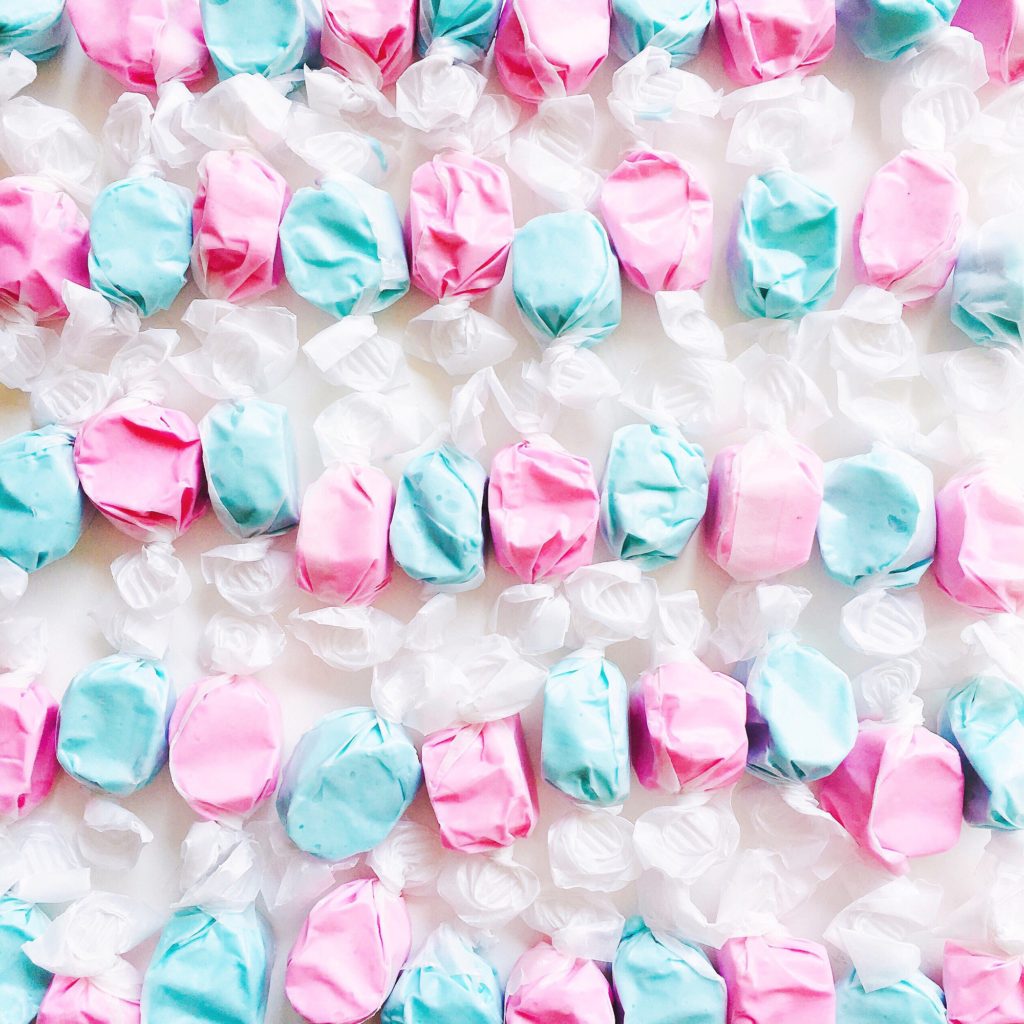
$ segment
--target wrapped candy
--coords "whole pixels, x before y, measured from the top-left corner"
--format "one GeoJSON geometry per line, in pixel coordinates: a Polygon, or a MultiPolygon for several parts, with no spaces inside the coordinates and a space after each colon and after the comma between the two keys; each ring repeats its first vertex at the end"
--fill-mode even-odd
{"type": "Polygon", "coordinates": [[[42,935],[49,923],[48,917],[34,905],[11,894],[0,894],[0,963],[3,969],[0,973],[0,997],[4,1006],[5,1024],[31,1024],[36,1018],[41,1003],[51,982],[51,973],[37,966],[25,953],[23,947],[42,935]]]}
{"type": "Polygon", "coordinates": [[[501,0],[420,0],[418,12],[417,49],[421,57],[437,53],[450,53],[459,61],[475,64],[485,57],[494,38],[502,5],[501,0]]]}
{"type": "Polygon", "coordinates": [[[58,769],[56,753],[58,724],[58,704],[42,682],[34,681],[26,684],[18,675],[5,674],[0,677],[0,819],[15,819],[26,815],[44,800],[52,788],[58,769]]]}
{"type": "Polygon", "coordinates": [[[695,58],[699,53],[707,30],[714,17],[714,6],[711,0],[611,0],[611,50],[624,61],[629,61],[651,46],[665,51],[671,56],[671,67],[679,67],[695,58]]]}
{"type": "Polygon", "coordinates": [[[987,69],[991,77],[1007,83],[1014,83],[1024,75],[1024,24],[1021,19],[1022,12],[1018,0],[961,0],[952,21],[953,26],[970,32],[984,47],[987,69]]]}
{"type": "Polygon", "coordinates": [[[249,0],[199,0],[202,13],[202,29],[219,78],[223,80],[239,74],[252,74],[270,78],[286,75],[308,64],[314,66],[318,65],[323,14],[319,0],[274,0],[260,5],[259,16],[255,15],[249,0]]]}
{"type": "Polygon", "coordinates": [[[736,303],[744,314],[751,317],[798,319],[829,300],[835,289],[840,258],[838,209],[833,199],[793,172],[779,169],[749,179],[745,187],[727,255],[728,266],[736,303]]]}
{"type": "Polygon", "coordinates": [[[613,1024],[614,1015],[609,984],[601,970],[593,960],[574,956],[557,948],[547,941],[542,941],[523,953],[513,967],[507,983],[505,1001],[505,1024],[533,1024],[540,1021],[558,1021],[564,1024],[613,1024]]]}
{"type": "Polygon", "coordinates": [[[880,1020],[897,1020],[904,1024],[946,1024],[946,1010],[942,989],[920,972],[894,985],[866,991],[855,972],[837,984],[837,1024],[873,1024],[880,1020]]]}
{"type": "Polygon", "coordinates": [[[837,0],[837,19],[865,56],[875,60],[892,61],[918,44],[937,29],[949,23],[957,10],[958,0],[837,0]]]}
{"type": "Polygon", "coordinates": [[[15,50],[39,63],[56,55],[63,46],[67,31],[65,16],[65,0],[1,0],[0,5],[0,52],[9,53],[15,50]]]}
{"type": "Polygon", "coordinates": [[[379,87],[393,85],[412,61],[416,27],[416,0],[324,0],[321,50],[324,61],[347,77],[379,87]]]}
{"type": "Polygon", "coordinates": [[[945,992],[949,1024],[1007,1024],[1024,1018],[1024,964],[1019,956],[1007,957],[969,949],[959,943],[946,941],[943,954],[942,980],[945,992]]]}

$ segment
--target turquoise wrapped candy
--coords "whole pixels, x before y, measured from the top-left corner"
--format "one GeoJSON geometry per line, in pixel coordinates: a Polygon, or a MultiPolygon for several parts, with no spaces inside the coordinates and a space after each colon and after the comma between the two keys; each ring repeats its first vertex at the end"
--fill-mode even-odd
{"type": "Polygon", "coordinates": [[[176,699],[164,667],[156,661],[118,654],[93,663],[73,678],[61,701],[57,754],[58,760],[69,775],[85,785],[119,797],[129,795],[148,785],[166,763],[168,752],[167,728],[176,699]]]}
{"type": "Polygon", "coordinates": [[[220,80],[246,73],[272,78],[300,69],[306,64],[317,68],[320,63],[320,38],[323,16],[321,0],[258,0],[257,5],[251,0],[200,0],[204,36],[220,80]]]}
{"type": "Polygon", "coordinates": [[[707,30],[715,14],[714,0],[612,0],[612,23],[611,50],[624,61],[628,61],[650,45],[668,51],[673,67],[679,67],[693,59],[699,54],[707,30]]]}
{"type": "Polygon", "coordinates": [[[745,186],[727,257],[736,304],[749,317],[798,318],[825,303],[834,293],[840,258],[838,207],[831,197],[815,188],[799,175],[786,170],[775,170],[750,178],[745,186]]]}
{"type": "Polygon", "coordinates": [[[52,979],[52,975],[35,964],[25,955],[22,948],[25,943],[40,938],[49,923],[48,917],[32,904],[10,895],[0,895],[0,1023],[5,1024],[28,1024],[35,1020],[42,1000],[52,979]]]}
{"type": "Polygon", "coordinates": [[[67,24],[65,18],[65,0],[0,0],[0,53],[9,53],[15,50],[37,62],[42,62],[56,55],[62,47],[67,34],[67,24]]]}
{"type": "Polygon", "coordinates": [[[860,51],[869,58],[882,61],[894,60],[917,44],[928,35],[951,21],[961,0],[837,0],[837,20],[850,35],[860,51]]]}
{"type": "Polygon", "coordinates": [[[899,983],[869,992],[865,991],[855,972],[836,985],[836,1024],[938,1024],[947,1024],[945,1001],[941,988],[918,971],[899,983]]]}
{"type": "Polygon", "coordinates": [[[45,426],[38,429],[18,434],[0,444],[0,555],[9,559],[27,572],[32,572],[68,554],[79,541],[83,525],[84,501],[73,459],[74,435],[58,426],[45,426]]]}
{"type": "Polygon", "coordinates": [[[458,60],[468,63],[476,63],[484,58],[493,41],[503,0],[420,0],[419,6],[417,36],[417,50],[421,56],[431,52],[449,53],[458,60]]]}

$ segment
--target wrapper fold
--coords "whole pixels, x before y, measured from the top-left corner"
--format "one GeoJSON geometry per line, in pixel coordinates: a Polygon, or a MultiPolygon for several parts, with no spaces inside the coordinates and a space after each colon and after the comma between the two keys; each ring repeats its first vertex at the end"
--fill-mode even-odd
{"type": "Polygon", "coordinates": [[[650,46],[658,48],[670,54],[672,67],[679,67],[693,59],[699,54],[708,28],[714,18],[715,8],[711,0],[611,0],[611,50],[624,61],[629,61],[650,46]]]}
{"type": "Polygon", "coordinates": [[[325,63],[348,77],[380,87],[393,85],[412,61],[416,27],[417,7],[416,0],[324,0],[321,50],[325,63]]]}
{"type": "Polygon", "coordinates": [[[417,51],[422,56],[440,53],[450,54],[458,60],[468,63],[477,63],[485,57],[494,39],[502,6],[502,0],[421,0],[418,6],[417,51]]]}

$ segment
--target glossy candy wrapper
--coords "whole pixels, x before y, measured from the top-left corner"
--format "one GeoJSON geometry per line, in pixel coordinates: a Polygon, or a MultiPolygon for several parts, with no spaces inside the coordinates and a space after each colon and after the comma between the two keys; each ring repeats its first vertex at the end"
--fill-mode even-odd
{"type": "Polygon", "coordinates": [[[505,1002],[505,1024],[540,1024],[557,1020],[561,1024],[613,1024],[614,1015],[609,984],[603,973],[594,961],[562,952],[547,942],[541,942],[526,951],[515,964],[508,979],[505,1002]]]}
{"type": "Polygon", "coordinates": [[[875,1024],[879,1021],[898,1021],[902,1024],[947,1024],[943,991],[926,976],[919,972],[907,979],[896,984],[866,992],[855,972],[837,985],[837,1024],[875,1024]]]}
{"type": "Polygon", "coordinates": [[[923,41],[926,37],[951,21],[958,5],[958,0],[837,0],[837,16],[840,24],[866,57],[883,61],[892,61],[923,41]]]}
{"type": "Polygon", "coordinates": [[[56,778],[58,767],[56,753],[58,725],[58,703],[42,683],[34,682],[24,685],[0,685],[0,819],[17,819],[29,813],[47,797],[56,778]]]}
{"type": "Polygon", "coordinates": [[[0,0],[0,52],[7,53],[15,50],[38,62],[45,61],[56,55],[63,45],[67,32],[65,17],[65,0],[0,0]]]}
{"type": "Polygon", "coordinates": [[[449,53],[458,60],[472,64],[481,61],[488,51],[496,33],[502,0],[420,0],[418,10],[417,51],[422,56],[438,53],[449,53]]]}
{"type": "Polygon", "coordinates": [[[33,1024],[52,977],[50,973],[38,967],[23,953],[23,945],[39,937],[49,923],[48,917],[33,904],[9,894],[0,894],[0,1006],[3,1006],[4,1024],[33,1024]]]}
{"type": "Polygon", "coordinates": [[[325,63],[349,78],[379,86],[392,86],[412,61],[416,27],[416,0],[324,0],[324,18],[321,48],[325,63]]]}
{"type": "Polygon", "coordinates": [[[1007,957],[980,951],[973,951],[958,943],[946,942],[943,956],[942,979],[945,994],[949,1024],[1007,1024],[1024,1018],[1024,964],[1019,956],[1007,957]]]}
{"type": "Polygon", "coordinates": [[[1024,75],[1024,12],[1017,0],[961,0],[951,23],[971,33],[984,47],[987,69],[991,77],[1007,83],[1014,83],[1024,75]]]}
{"type": "Polygon", "coordinates": [[[656,47],[670,54],[672,67],[679,67],[696,57],[700,51],[707,30],[714,17],[714,6],[711,0],[612,0],[611,50],[624,61],[629,61],[648,47],[656,47]]]}
{"type": "Polygon", "coordinates": [[[257,18],[249,0],[199,0],[202,11],[203,32],[219,77],[224,80],[238,74],[253,74],[271,78],[288,74],[307,64],[315,66],[319,63],[320,36],[322,19],[321,4],[315,0],[262,0],[257,18]]]}

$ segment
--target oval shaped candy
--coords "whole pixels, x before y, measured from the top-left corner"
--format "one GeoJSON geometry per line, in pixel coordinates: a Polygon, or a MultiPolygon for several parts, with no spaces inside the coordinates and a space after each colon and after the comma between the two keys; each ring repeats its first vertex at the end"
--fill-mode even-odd
{"type": "Polygon", "coordinates": [[[951,24],[969,32],[982,44],[990,77],[1008,83],[1014,83],[1024,75],[1024,12],[1017,0],[960,0],[951,24]]]}
{"type": "Polygon", "coordinates": [[[960,0],[836,0],[838,21],[864,55],[875,60],[892,61],[909,50],[935,31],[951,21],[960,0]]]}
{"type": "Polygon", "coordinates": [[[1024,969],[1018,956],[1001,956],[970,950],[957,943],[947,941],[944,948],[942,978],[950,1024],[994,1024],[1024,1019],[1024,969]]]}
{"type": "Polygon", "coordinates": [[[219,77],[223,80],[237,74],[253,74],[271,78],[287,74],[307,64],[315,67],[319,65],[320,37],[323,17],[320,0],[260,0],[257,17],[250,0],[201,0],[203,31],[219,77]]]}
{"type": "Polygon", "coordinates": [[[514,965],[507,984],[505,1004],[505,1024],[536,1024],[541,1021],[556,1021],[560,1024],[614,1024],[614,1015],[609,984],[603,973],[594,961],[576,957],[555,949],[549,942],[540,942],[526,951],[514,965]]]}
{"type": "Polygon", "coordinates": [[[412,62],[416,25],[416,0],[323,0],[324,17],[321,50],[325,63],[350,78],[384,87],[392,85],[412,62]]]}
{"type": "Polygon", "coordinates": [[[837,1007],[836,1024],[876,1024],[880,1021],[898,1021],[902,1024],[946,1024],[946,1010],[942,989],[923,974],[917,970],[907,978],[892,985],[866,992],[855,971],[837,985],[837,1007]]]}
{"type": "Polygon", "coordinates": [[[477,63],[485,57],[494,39],[503,0],[420,0],[418,15],[417,50],[421,56],[436,53],[449,53],[456,59],[466,63],[477,63]]]}
{"type": "Polygon", "coordinates": [[[45,61],[56,55],[63,46],[67,32],[65,17],[65,0],[0,0],[0,52],[9,53],[15,50],[37,62],[45,61]]]}
{"type": "Polygon", "coordinates": [[[23,951],[24,944],[41,937],[49,924],[49,918],[33,904],[8,894],[0,895],[0,1004],[3,1008],[4,1024],[32,1024],[52,978],[50,973],[37,966],[23,951]]]}
{"type": "Polygon", "coordinates": [[[611,50],[624,61],[628,61],[649,46],[662,49],[670,53],[672,66],[679,67],[697,57],[715,12],[713,0],[611,0],[611,50]]]}
{"type": "Polygon", "coordinates": [[[58,704],[46,687],[37,681],[24,687],[10,686],[0,687],[0,818],[17,819],[27,814],[40,804],[51,791],[59,767],[56,754],[58,725],[58,704]]]}

